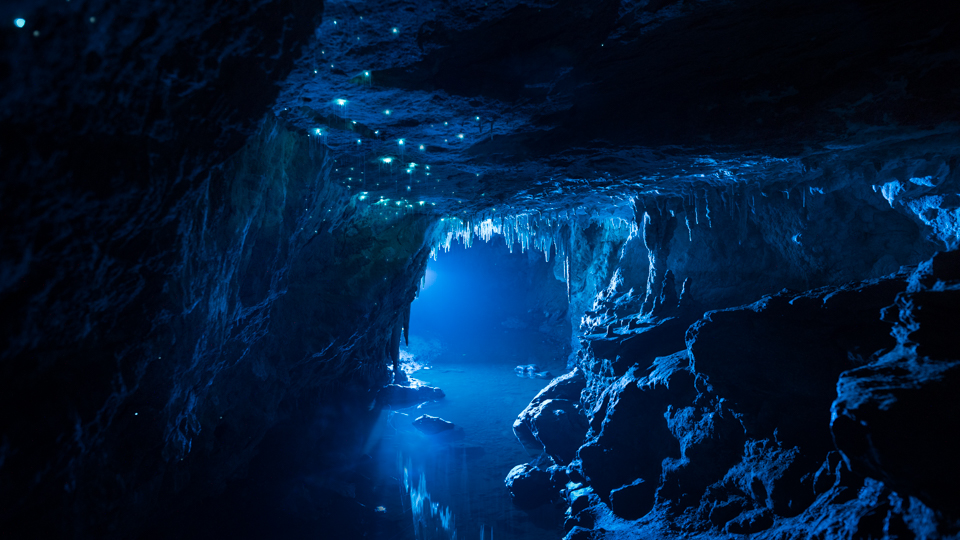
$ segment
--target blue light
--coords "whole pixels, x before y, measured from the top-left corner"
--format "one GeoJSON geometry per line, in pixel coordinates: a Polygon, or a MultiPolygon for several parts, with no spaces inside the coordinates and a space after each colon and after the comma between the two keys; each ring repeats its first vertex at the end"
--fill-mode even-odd
{"type": "Polygon", "coordinates": [[[370,76],[370,72],[365,70],[364,75],[368,77],[370,76]]]}
{"type": "Polygon", "coordinates": [[[386,157],[382,158],[382,160],[384,163],[388,164],[392,163],[392,158],[390,157],[386,157]]]}
{"type": "Polygon", "coordinates": [[[397,34],[398,34],[399,31],[398,28],[394,27],[393,29],[392,27],[392,33],[397,34]]]}
{"type": "Polygon", "coordinates": [[[317,128],[316,130],[315,128],[315,133],[318,135],[322,135],[322,133],[321,129],[317,128]]]}
{"type": "Polygon", "coordinates": [[[24,18],[18,18],[14,20],[14,24],[19,28],[23,28],[24,27],[26,22],[24,18]]]}
{"type": "Polygon", "coordinates": [[[421,151],[425,149],[424,145],[421,144],[419,147],[419,148],[421,151]]]}
{"type": "Polygon", "coordinates": [[[391,113],[392,112],[388,109],[384,111],[385,116],[386,115],[390,115],[391,113]]]}
{"type": "Polygon", "coordinates": [[[404,139],[398,139],[398,144],[402,146],[403,144],[404,146],[404,139]]]}
{"type": "Polygon", "coordinates": [[[337,105],[343,106],[346,104],[346,100],[344,99],[337,99],[336,101],[337,105]]]}
{"type": "Polygon", "coordinates": [[[464,135],[463,134],[458,134],[457,136],[459,139],[463,139],[464,137],[464,135]]]}

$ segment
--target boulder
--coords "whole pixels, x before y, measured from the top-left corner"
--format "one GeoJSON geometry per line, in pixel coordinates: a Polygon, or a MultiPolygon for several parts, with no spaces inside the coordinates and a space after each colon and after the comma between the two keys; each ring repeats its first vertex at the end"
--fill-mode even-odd
{"type": "Polygon", "coordinates": [[[513,425],[514,434],[531,456],[538,456],[546,450],[539,434],[551,443],[551,455],[556,454],[554,458],[566,463],[572,458],[571,447],[574,453],[581,443],[586,430],[586,425],[581,426],[579,403],[580,394],[586,383],[583,373],[578,368],[555,379],[535,396],[528,406],[522,411],[513,425]],[[555,433],[556,429],[573,429],[573,434],[555,433]],[[545,410],[554,417],[537,419],[545,410]],[[557,401],[544,409],[543,404],[551,400],[557,401]]]}
{"type": "Polygon", "coordinates": [[[601,499],[608,500],[612,490],[641,479],[652,485],[657,484],[662,472],[661,463],[667,458],[681,457],[679,442],[670,430],[664,414],[675,404],[690,404],[697,394],[694,384],[694,374],[690,371],[685,351],[666,357],[657,358],[646,377],[636,368],[632,368],[606,390],[593,413],[594,425],[591,430],[593,437],[578,450],[582,470],[601,499]]]}
{"type": "Polygon", "coordinates": [[[455,425],[451,422],[443,420],[442,418],[430,415],[422,415],[413,421],[413,426],[420,431],[428,435],[435,435],[442,432],[454,429],[455,425]]]}
{"type": "Polygon", "coordinates": [[[522,509],[533,509],[551,501],[555,495],[555,490],[550,473],[530,463],[515,466],[508,474],[505,480],[506,486],[510,492],[515,505],[522,509]]]}

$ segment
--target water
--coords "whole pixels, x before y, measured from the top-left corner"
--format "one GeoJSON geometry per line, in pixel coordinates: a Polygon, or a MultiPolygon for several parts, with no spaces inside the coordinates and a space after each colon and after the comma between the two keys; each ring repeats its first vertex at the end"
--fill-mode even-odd
{"type": "Polygon", "coordinates": [[[503,480],[513,466],[533,460],[512,434],[512,422],[548,380],[520,378],[513,371],[517,365],[535,363],[555,376],[563,373],[566,362],[565,342],[570,328],[553,329],[548,323],[557,319],[557,298],[565,298],[564,284],[553,277],[553,267],[540,257],[509,253],[504,246],[476,245],[470,250],[455,249],[431,265],[430,283],[412,307],[410,346],[405,348],[403,358],[428,366],[412,372],[413,378],[445,390],[445,399],[401,411],[385,411],[381,419],[386,425],[374,456],[384,475],[397,474],[400,509],[385,508],[383,515],[407,516],[407,524],[396,523],[399,537],[419,540],[450,539],[556,539],[562,537],[560,509],[548,505],[531,512],[515,508],[503,480]],[[433,436],[422,434],[411,425],[412,421],[424,413],[455,423],[456,429],[433,436]]]}

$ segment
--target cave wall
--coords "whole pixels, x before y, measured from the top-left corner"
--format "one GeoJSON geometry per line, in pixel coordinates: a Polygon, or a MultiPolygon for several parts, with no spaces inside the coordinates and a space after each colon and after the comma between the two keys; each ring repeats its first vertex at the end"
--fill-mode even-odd
{"type": "Polygon", "coordinates": [[[512,471],[506,482],[520,503],[554,500],[567,509],[564,526],[568,538],[666,538],[678,533],[707,539],[745,533],[764,538],[933,538],[955,534],[957,506],[947,486],[960,477],[955,464],[930,437],[959,418],[946,394],[958,352],[946,329],[959,321],[951,303],[957,266],[956,251],[936,253],[953,246],[952,230],[928,226],[909,204],[884,191],[882,180],[919,186],[915,170],[935,171],[918,197],[949,197],[956,189],[955,157],[928,156],[914,160],[898,181],[875,173],[895,166],[872,165],[866,179],[847,170],[832,190],[801,183],[792,192],[763,192],[749,186],[702,187],[688,198],[637,198],[635,232],[595,251],[596,284],[608,280],[583,316],[573,372],[545,389],[518,418],[515,431],[523,444],[541,448],[549,457],[512,471]],[[581,418],[581,439],[559,438],[543,404],[578,400],[579,405],[564,412],[581,418]]]}
{"type": "Polygon", "coordinates": [[[178,516],[186,508],[222,490],[228,478],[242,476],[267,432],[281,422],[322,430],[315,412],[332,403],[348,403],[366,411],[370,389],[386,381],[392,330],[413,298],[429,253],[425,240],[431,217],[355,208],[344,189],[328,180],[336,162],[318,141],[277,121],[267,110],[320,20],[323,2],[245,2],[204,6],[182,3],[154,4],[78,2],[20,4],[16,13],[28,19],[27,31],[4,27],[0,111],[3,182],[0,188],[3,240],[0,290],[4,323],[0,344],[0,522],[12,537],[130,537],[178,516]]]}

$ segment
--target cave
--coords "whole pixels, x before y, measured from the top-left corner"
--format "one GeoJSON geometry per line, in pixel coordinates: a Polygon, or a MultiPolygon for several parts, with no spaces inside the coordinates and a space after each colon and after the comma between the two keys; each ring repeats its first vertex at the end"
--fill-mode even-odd
{"type": "Polygon", "coordinates": [[[941,540],[960,537],[960,465],[953,440],[960,425],[960,152],[960,7],[934,0],[598,0],[286,0],[180,1],[14,0],[0,8],[0,537],[65,538],[593,539],[941,540]]]}

